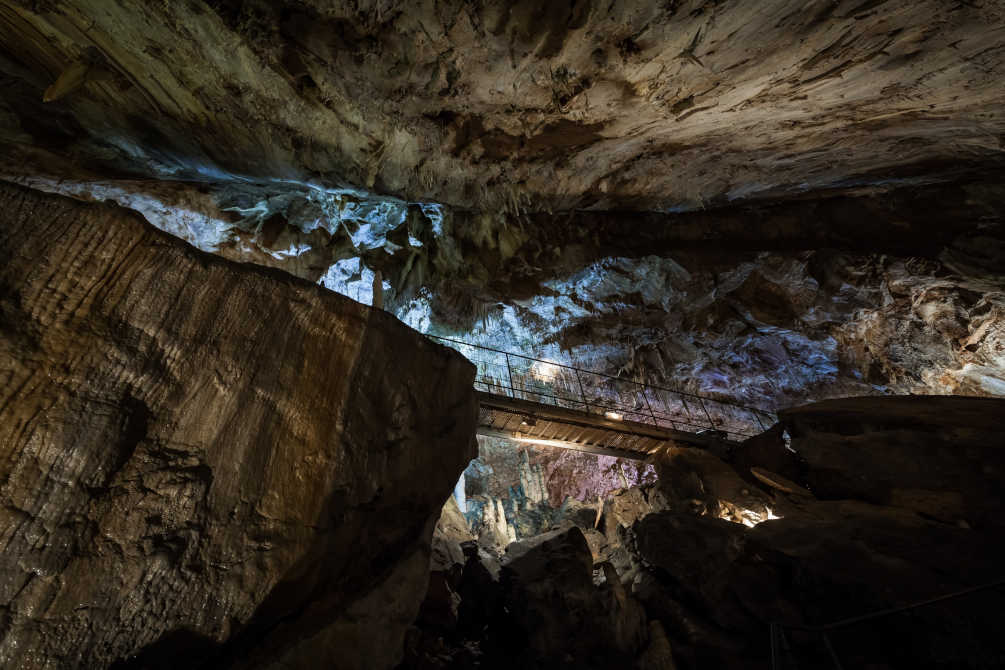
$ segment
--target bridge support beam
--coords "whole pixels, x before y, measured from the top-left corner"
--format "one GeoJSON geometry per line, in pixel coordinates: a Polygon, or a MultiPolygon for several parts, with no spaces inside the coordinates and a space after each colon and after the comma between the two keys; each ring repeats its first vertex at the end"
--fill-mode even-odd
{"type": "Polygon", "coordinates": [[[487,437],[507,439],[527,444],[568,449],[598,455],[603,455],[642,461],[647,460],[650,455],[659,449],[654,448],[646,452],[612,449],[603,447],[563,440],[538,438],[518,432],[479,427],[476,434],[487,437]]]}

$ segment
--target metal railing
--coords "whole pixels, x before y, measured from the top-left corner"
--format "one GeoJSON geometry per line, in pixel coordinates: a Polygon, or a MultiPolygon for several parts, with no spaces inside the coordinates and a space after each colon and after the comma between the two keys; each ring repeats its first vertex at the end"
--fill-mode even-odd
{"type": "Polygon", "coordinates": [[[778,420],[774,413],[651,384],[643,383],[545,360],[443,337],[426,335],[432,339],[458,351],[477,366],[475,389],[499,395],[572,409],[688,432],[718,431],[728,439],[744,439],[770,427],[778,420]]]}
{"type": "Polygon", "coordinates": [[[836,621],[825,625],[785,624],[773,622],[769,626],[771,669],[776,670],[785,670],[790,667],[797,667],[794,648],[789,642],[786,631],[798,631],[818,636],[826,652],[826,656],[834,670],[844,670],[844,666],[831,638],[831,634],[842,629],[930,606],[938,603],[957,600],[969,595],[994,590],[1005,586],[1005,579],[999,579],[992,582],[968,588],[933,598],[897,607],[890,608],[836,621]]]}

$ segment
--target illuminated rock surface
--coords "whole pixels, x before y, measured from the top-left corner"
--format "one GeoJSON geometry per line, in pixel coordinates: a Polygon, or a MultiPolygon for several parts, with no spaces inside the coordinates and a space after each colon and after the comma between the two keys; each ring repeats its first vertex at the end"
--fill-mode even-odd
{"type": "MultiPolygon", "coordinates": [[[[604,501],[602,515],[570,513],[554,517],[555,530],[510,545],[500,557],[470,544],[451,588],[461,615],[455,624],[432,629],[419,620],[405,667],[466,667],[476,660],[484,667],[608,667],[669,654],[678,668],[763,668],[769,663],[768,624],[820,625],[929,599],[998,580],[1005,551],[999,532],[1003,440],[995,425],[1003,411],[1001,399],[929,398],[842,399],[809,405],[782,414],[795,453],[784,447],[781,430],[753,439],[725,461],[699,449],[673,448],[658,457],[659,482],[612,492],[604,501]],[[797,468],[790,493],[765,484],[750,472],[758,463],[789,471],[787,462],[797,468]],[[774,439],[787,456],[778,456],[761,443],[774,439]],[[940,482],[933,490],[920,490],[926,478],[940,482]],[[517,558],[530,568],[507,570],[517,558]],[[527,648],[539,653],[534,661],[521,656],[527,648]],[[584,574],[592,564],[595,579],[588,585],[584,574]],[[601,613],[589,609],[599,602],[607,602],[601,613]],[[649,624],[639,623],[640,606],[649,624]]],[[[846,667],[921,668],[933,658],[954,667],[991,667],[1003,651],[995,624],[1005,612],[997,589],[837,630],[831,637],[846,667]]],[[[806,667],[824,667],[829,661],[820,636],[789,631],[789,642],[806,667]]]]}
{"type": "MultiPolygon", "coordinates": [[[[53,639],[51,652],[105,660],[145,648],[135,667],[206,650],[236,667],[308,663],[326,655],[379,668],[396,662],[406,648],[406,667],[526,666],[535,649],[551,668],[609,659],[620,668],[766,667],[767,620],[820,622],[990,579],[999,559],[1000,473],[997,405],[910,398],[895,412],[868,399],[909,394],[1005,397],[1005,6],[999,1],[838,0],[542,2],[538,0],[180,1],[0,0],[0,180],[89,202],[115,202],[212,256],[184,252],[205,283],[166,270],[124,283],[144,293],[97,327],[92,312],[110,293],[74,284],[83,260],[100,257],[115,278],[135,267],[137,251],[96,220],[68,241],[39,226],[36,246],[0,269],[20,285],[45,286],[37,314],[72,313],[68,337],[32,320],[5,292],[0,324],[12,371],[59,352],[70,360],[33,378],[74,393],[44,395],[71,414],[2,422],[0,432],[64,422],[24,448],[49,458],[54,446],[103,431],[153,435],[122,463],[63,458],[58,469],[14,469],[7,490],[14,539],[2,556],[14,605],[0,614],[10,654],[53,639]],[[854,395],[842,405],[816,405],[724,456],[678,446],[650,466],[487,442],[457,482],[472,450],[435,429],[439,417],[468,412],[454,358],[393,324],[392,315],[417,330],[771,410],[854,395]],[[414,444],[406,466],[356,441],[345,446],[352,485],[298,484],[293,500],[324,499],[292,509],[290,524],[260,503],[271,481],[315,464],[294,456],[345,435],[336,407],[375,408],[370,395],[406,387],[429,419],[418,432],[378,415],[369,429],[392,445],[414,444]],[[146,593],[182,570],[185,584],[159,600],[156,615],[86,601],[37,552],[74,557],[79,571],[109,570],[88,543],[115,543],[117,561],[150,556],[157,566],[122,569],[117,593],[146,593]],[[23,502],[69,490],[96,498],[122,495],[129,519],[109,529],[96,502],[72,514],[23,502]],[[190,511],[238,527],[224,553],[200,554],[203,526],[180,521],[190,511]],[[197,459],[198,435],[214,428],[248,449],[197,459]],[[387,314],[371,314],[303,281],[373,305],[377,273],[387,314]],[[370,375],[351,404],[341,362],[370,375]],[[506,571],[505,546],[520,542],[523,568],[506,571]],[[146,428],[185,432],[179,451],[146,428]],[[142,516],[150,497],[178,502],[142,516]],[[160,305],[158,290],[195,297],[160,305]],[[442,508],[430,556],[424,538],[442,508]],[[333,328],[332,309],[358,326],[333,328]],[[336,564],[311,572],[330,548],[336,564]],[[582,647],[563,654],[555,635],[582,647]],[[263,407],[288,419],[267,424],[263,407]],[[153,363],[127,367],[152,351],[153,363]]],[[[982,622],[1001,620],[1000,606],[978,599],[957,610],[835,639],[848,667],[1002,666],[995,637],[982,622]],[[949,636],[963,649],[988,649],[991,656],[953,656],[949,636]]],[[[820,641],[792,637],[807,667],[822,667],[820,641]]],[[[164,240],[155,268],[182,252],[164,240]]],[[[22,384],[9,393],[44,392],[22,384]]]]}
{"type": "Polygon", "coordinates": [[[405,628],[414,618],[427,581],[432,528],[443,501],[472,454],[475,407],[470,363],[378,312],[291,276],[217,259],[151,228],[135,215],[111,205],[88,205],[7,185],[0,187],[0,439],[3,450],[2,527],[0,665],[6,668],[103,668],[122,661],[130,667],[316,667],[319,662],[363,668],[392,666],[400,656],[405,628]]]}
{"type": "Polygon", "coordinates": [[[7,113],[21,120],[8,134],[13,138],[44,138],[40,148],[74,153],[111,166],[142,166],[163,176],[217,180],[240,177],[289,180],[328,179],[343,185],[479,211],[642,210],[694,209],[750,197],[774,197],[852,182],[924,181],[946,172],[1000,161],[1002,34],[1005,13],[999,3],[961,4],[891,0],[882,3],[775,1],[767,3],[672,2],[561,3],[370,0],[354,3],[231,1],[113,4],[98,0],[62,0],[32,4],[5,2],[1,37],[12,60],[5,68],[31,96],[5,98],[7,113]],[[79,86],[43,106],[45,91],[74,63],[89,67],[79,86]]]}
{"type": "Polygon", "coordinates": [[[97,0],[63,0],[41,3],[2,2],[1,44],[0,169],[5,178],[137,208],[155,225],[229,258],[279,267],[368,303],[373,271],[382,271],[389,308],[412,326],[551,357],[776,408],[821,398],[880,393],[1003,395],[1003,167],[1002,8],[1000,3],[881,2],[655,3],[633,1],[553,6],[536,2],[198,2],[111,4],[97,0]],[[81,84],[52,100],[46,93],[60,75],[87,63],[81,84]]]}

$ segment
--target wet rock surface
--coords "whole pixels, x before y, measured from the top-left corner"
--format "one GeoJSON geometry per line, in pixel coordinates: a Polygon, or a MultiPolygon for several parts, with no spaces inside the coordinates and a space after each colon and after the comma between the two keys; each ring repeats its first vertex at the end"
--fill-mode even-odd
{"type": "Polygon", "coordinates": [[[152,228],[134,214],[110,205],[89,205],[4,184],[0,189],[0,441],[2,453],[0,588],[0,664],[7,668],[307,667],[323,662],[345,667],[388,667],[400,659],[405,628],[413,621],[426,589],[433,524],[457,476],[473,454],[475,412],[471,364],[381,313],[287,275],[206,255],[152,228]]]}

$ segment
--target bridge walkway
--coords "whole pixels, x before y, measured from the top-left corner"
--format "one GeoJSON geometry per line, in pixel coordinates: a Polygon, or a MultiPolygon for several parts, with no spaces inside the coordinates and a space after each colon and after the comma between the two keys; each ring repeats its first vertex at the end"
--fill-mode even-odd
{"type": "Polygon", "coordinates": [[[477,366],[475,385],[480,405],[478,433],[485,436],[627,458],[644,459],[667,444],[686,444],[705,447],[725,447],[763,431],[778,419],[770,412],[662,386],[648,384],[447,338],[430,336],[433,340],[457,350],[477,366]]]}

